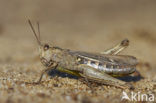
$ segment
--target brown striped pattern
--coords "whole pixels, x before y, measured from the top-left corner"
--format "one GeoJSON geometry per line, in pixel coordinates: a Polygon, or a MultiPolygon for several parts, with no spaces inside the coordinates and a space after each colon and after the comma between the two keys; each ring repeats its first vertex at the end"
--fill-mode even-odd
{"type": "Polygon", "coordinates": [[[130,74],[134,72],[135,72],[135,68],[133,65],[133,67],[126,65],[128,66],[119,65],[121,64],[117,65],[116,65],[108,63],[100,63],[100,61],[96,60],[97,61],[87,59],[82,57],[78,57],[77,60],[79,64],[85,64],[92,67],[96,69],[104,72],[108,74],[123,75],[130,74]]]}

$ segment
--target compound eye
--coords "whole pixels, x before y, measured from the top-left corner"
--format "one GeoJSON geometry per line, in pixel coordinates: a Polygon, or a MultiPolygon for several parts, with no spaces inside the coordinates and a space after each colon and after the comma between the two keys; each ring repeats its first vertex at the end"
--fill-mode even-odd
{"type": "Polygon", "coordinates": [[[49,49],[49,45],[47,44],[44,45],[44,50],[48,50],[49,49]]]}

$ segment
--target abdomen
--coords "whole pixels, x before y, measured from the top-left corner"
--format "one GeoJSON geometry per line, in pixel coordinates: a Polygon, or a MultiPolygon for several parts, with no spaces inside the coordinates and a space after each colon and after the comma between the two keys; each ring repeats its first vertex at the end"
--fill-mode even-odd
{"type": "Polygon", "coordinates": [[[85,64],[94,68],[102,72],[104,72],[111,75],[125,75],[130,74],[136,71],[136,69],[135,65],[125,65],[127,64],[123,65],[117,64],[106,63],[102,63],[98,61],[97,61],[86,60],[82,63],[85,64]]]}

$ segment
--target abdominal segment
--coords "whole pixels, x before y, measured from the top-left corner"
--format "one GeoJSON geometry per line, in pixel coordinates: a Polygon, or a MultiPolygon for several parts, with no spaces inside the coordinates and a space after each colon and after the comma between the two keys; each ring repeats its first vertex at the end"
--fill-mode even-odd
{"type": "Polygon", "coordinates": [[[117,75],[125,75],[130,74],[134,72],[135,72],[136,68],[135,70],[135,66],[130,66],[116,65],[108,63],[101,63],[93,61],[87,61],[89,62],[84,62],[84,64],[85,64],[99,70],[100,71],[102,71],[108,74],[117,75]]]}
{"type": "Polygon", "coordinates": [[[80,57],[78,57],[78,60],[80,64],[85,64],[98,70],[102,72],[104,72],[108,74],[117,76],[118,74],[119,76],[122,75],[120,76],[125,75],[131,74],[136,71],[136,65],[122,64],[117,64],[116,62],[116,64],[112,62],[113,63],[106,62],[102,62],[98,60],[92,60],[80,57]]]}

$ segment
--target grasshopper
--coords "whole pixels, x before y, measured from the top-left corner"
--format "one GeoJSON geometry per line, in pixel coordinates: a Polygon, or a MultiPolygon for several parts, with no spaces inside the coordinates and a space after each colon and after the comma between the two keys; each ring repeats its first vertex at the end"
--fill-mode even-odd
{"type": "Polygon", "coordinates": [[[38,36],[30,20],[28,20],[28,22],[30,26],[37,41],[39,48],[39,54],[41,62],[44,66],[45,68],[41,73],[41,75],[37,83],[40,83],[44,74],[53,69],[57,69],[62,72],[64,72],[78,76],[86,78],[88,80],[93,81],[104,84],[123,88],[130,88],[133,86],[125,82],[114,77],[119,76],[123,76],[131,74],[135,72],[136,70],[137,60],[135,57],[126,55],[118,55],[118,53],[125,49],[129,44],[129,40],[127,39],[124,40],[120,43],[114,47],[103,52],[99,53],[91,53],[79,51],[75,51],[67,49],[63,49],[59,47],[54,46],[50,46],[50,45],[46,43],[42,43],[40,37],[39,23],[37,23],[38,25],[38,36]]]}

